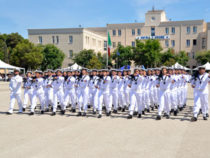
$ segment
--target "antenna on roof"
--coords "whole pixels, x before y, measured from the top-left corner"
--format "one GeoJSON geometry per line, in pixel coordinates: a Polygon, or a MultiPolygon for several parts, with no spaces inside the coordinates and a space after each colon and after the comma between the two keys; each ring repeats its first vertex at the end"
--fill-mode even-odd
{"type": "Polygon", "coordinates": [[[156,10],[155,9],[154,4],[152,7],[152,11],[156,10]]]}
{"type": "Polygon", "coordinates": [[[81,28],[81,24],[80,23],[79,28],[81,28]]]}

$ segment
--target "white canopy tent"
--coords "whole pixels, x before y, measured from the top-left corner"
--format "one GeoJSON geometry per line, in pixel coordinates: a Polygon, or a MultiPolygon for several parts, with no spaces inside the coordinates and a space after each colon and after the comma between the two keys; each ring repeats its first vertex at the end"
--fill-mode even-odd
{"type": "MultiPolygon", "coordinates": [[[[205,70],[210,70],[210,63],[209,62],[205,63],[207,64],[201,65],[207,69],[205,70]]],[[[194,70],[198,70],[198,66],[197,68],[193,69],[194,70]]]]}
{"type": "Polygon", "coordinates": [[[183,66],[177,62],[173,65],[172,64],[172,68],[182,68],[186,70],[192,70],[188,68],[183,66]]]}
{"type": "Polygon", "coordinates": [[[71,66],[63,69],[66,70],[68,69],[73,70],[79,70],[83,68],[83,67],[79,65],[76,63],[71,66]]]}
{"type": "Polygon", "coordinates": [[[7,68],[9,70],[15,70],[13,69],[23,70],[25,75],[25,68],[22,68],[10,65],[0,60],[0,69],[4,69],[5,71],[5,75],[6,73],[7,68]]]}

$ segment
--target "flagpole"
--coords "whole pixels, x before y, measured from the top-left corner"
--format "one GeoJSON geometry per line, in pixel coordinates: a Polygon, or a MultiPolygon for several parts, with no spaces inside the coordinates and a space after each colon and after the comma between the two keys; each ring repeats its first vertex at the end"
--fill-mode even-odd
{"type": "Polygon", "coordinates": [[[107,70],[108,68],[108,28],[107,31],[107,41],[106,45],[107,49],[107,59],[106,64],[107,70]]]}

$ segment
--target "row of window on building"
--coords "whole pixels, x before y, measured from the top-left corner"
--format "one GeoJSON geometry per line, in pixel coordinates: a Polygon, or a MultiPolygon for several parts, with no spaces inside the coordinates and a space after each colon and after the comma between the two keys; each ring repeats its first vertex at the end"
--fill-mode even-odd
{"type": "MultiPolygon", "coordinates": [[[[55,44],[59,44],[59,36],[52,36],[52,43],[55,44]]],[[[44,37],[40,36],[38,38],[38,43],[41,44],[43,43],[43,38],[44,37]]],[[[73,36],[69,36],[69,42],[68,40],[69,44],[71,44],[73,43],[73,36]]]]}
{"type": "MultiPolygon", "coordinates": [[[[206,48],[206,39],[204,38],[202,38],[202,44],[201,42],[202,47],[201,45],[202,49],[204,49],[206,48]]],[[[192,40],[188,39],[186,41],[186,46],[187,48],[191,46],[191,41],[192,40]]],[[[194,39],[192,41],[192,46],[197,46],[197,41],[198,40],[194,39]]],[[[165,47],[169,47],[169,40],[165,40],[165,47]]],[[[171,40],[171,47],[175,47],[175,40],[171,40]]]]}
{"type": "MultiPolygon", "coordinates": [[[[131,33],[133,36],[137,35],[141,35],[141,29],[139,28],[137,29],[133,29],[132,28],[131,33]]],[[[118,36],[116,35],[121,36],[122,34],[122,33],[121,29],[116,30],[115,28],[113,31],[112,29],[112,35],[114,36],[118,36]]],[[[151,36],[155,36],[155,27],[151,27],[151,36]]],[[[191,28],[192,27],[188,26],[186,28],[186,33],[189,34],[191,33],[191,28]]],[[[193,26],[192,29],[193,33],[196,34],[197,32],[197,26],[193,26]]],[[[171,34],[175,34],[176,32],[176,31],[175,27],[171,27],[171,34]]],[[[165,30],[165,34],[168,35],[170,31],[169,27],[166,27],[165,30]]]]}

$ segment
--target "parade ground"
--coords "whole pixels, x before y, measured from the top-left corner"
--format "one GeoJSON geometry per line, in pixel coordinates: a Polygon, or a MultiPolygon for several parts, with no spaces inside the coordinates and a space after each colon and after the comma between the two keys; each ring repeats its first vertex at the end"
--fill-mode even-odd
{"type": "Polygon", "coordinates": [[[204,121],[200,115],[197,122],[190,122],[192,114],[193,98],[193,90],[189,87],[188,94],[188,105],[177,117],[173,116],[168,120],[164,118],[160,121],[155,120],[157,110],[146,115],[139,119],[135,117],[131,120],[126,119],[127,115],[124,113],[113,114],[109,117],[104,116],[100,119],[90,113],[85,117],[77,117],[75,113],[66,112],[66,115],[63,116],[59,114],[55,116],[50,116],[50,112],[43,115],[39,114],[39,109],[36,109],[37,113],[33,116],[28,115],[29,111],[28,110],[23,114],[17,114],[17,105],[15,106],[16,110],[13,115],[6,115],[9,105],[9,93],[8,83],[0,82],[0,158],[74,158],[210,158],[210,120],[204,121]]]}

